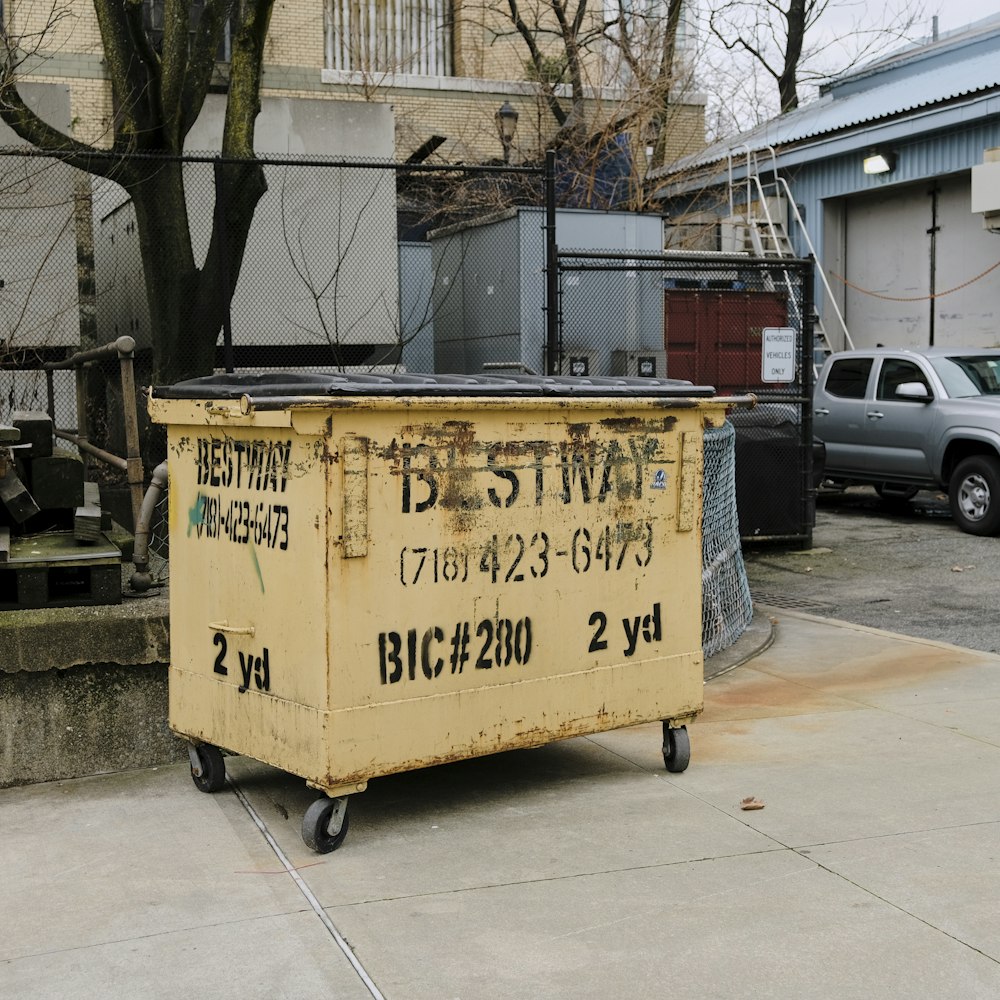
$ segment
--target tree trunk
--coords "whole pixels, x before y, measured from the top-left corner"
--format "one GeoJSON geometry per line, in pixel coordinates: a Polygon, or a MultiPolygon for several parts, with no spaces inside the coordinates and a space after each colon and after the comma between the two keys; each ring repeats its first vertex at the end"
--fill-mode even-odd
{"type": "Polygon", "coordinates": [[[806,24],[806,0],[791,0],[786,16],[787,26],[787,38],[782,71],[778,78],[779,99],[781,114],[798,108],[797,82],[797,73],[802,54],[806,24]]]}
{"type": "Polygon", "coordinates": [[[192,251],[182,163],[171,161],[147,161],[138,178],[130,178],[126,186],[135,204],[153,347],[153,378],[160,385],[212,373],[215,366],[216,346],[238,279],[255,207],[266,189],[262,167],[254,162],[224,164],[224,188],[231,194],[223,207],[221,229],[217,217],[205,263],[198,268],[192,251]],[[224,263],[228,281],[222,280],[224,263]]]}
{"type": "Polygon", "coordinates": [[[666,23],[656,88],[657,104],[656,114],[659,119],[659,123],[651,166],[656,167],[663,166],[666,161],[669,130],[668,126],[671,102],[671,91],[675,82],[676,39],[684,0],[669,0],[666,23]]]}

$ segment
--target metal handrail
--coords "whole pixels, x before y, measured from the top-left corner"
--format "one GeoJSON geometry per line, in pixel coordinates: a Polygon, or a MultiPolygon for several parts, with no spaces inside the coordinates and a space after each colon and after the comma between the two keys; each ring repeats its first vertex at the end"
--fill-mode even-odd
{"type": "MultiPolygon", "coordinates": [[[[779,257],[784,257],[767,201],[765,187],[760,177],[760,171],[754,151],[746,143],[740,147],[746,151],[746,182],[747,188],[745,218],[748,226],[752,226],[751,214],[752,190],[751,184],[755,183],[770,237],[779,257]]],[[[820,260],[787,181],[778,171],[777,154],[773,146],[767,145],[766,149],[770,160],[770,169],[774,178],[775,194],[784,199],[812,258],[816,261],[820,260]]],[[[816,270],[828,301],[839,325],[846,349],[853,349],[854,345],[845,321],[823,269],[820,265],[816,270]]],[[[730,215],[735,215],[733,188],[732,152],[730,152],[728,166],[729,173],[730,215]]]]}
{"type": "Polygon", "coordinates": [[[133,362],[136,341],[130,336],[121,336],[111,343],[74,354],[61,361],[47,362],[40,367],[46,372],[48,412],[55,425],[55,409],[53,373],[58,370],[76,370],[77,427],[75,432],[54,428],[53,432],[56,437],[70,442],[83,452],[125,472],[129,486],[134,529],[138,525],[143,499],[144,474],[140,449],[133,362]],[[85,368],[93,362],[114,356],[118,356],[122,391],[127,455],[123,459],[90,443],[86,406],[85,368]]]}

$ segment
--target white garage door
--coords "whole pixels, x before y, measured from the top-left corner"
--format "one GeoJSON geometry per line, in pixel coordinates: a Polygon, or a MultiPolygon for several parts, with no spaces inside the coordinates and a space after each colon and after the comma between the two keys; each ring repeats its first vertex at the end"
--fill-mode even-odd
{"type": "Polygon", "coordinates": [[[856,346],[865,347],[879,343],[889,346],[959,345],[988,346],[1000,345],[1000,268],[982,277],[982,273],[1000,260],[1000,237],[983,231],[980,217],[970,211],[969,174],[942,179],[934,195],[927,184],[905,188],[887,188],[877,194],[858,197],[847,201],[845,220],[846,277],[845,320],[856,346]]]}

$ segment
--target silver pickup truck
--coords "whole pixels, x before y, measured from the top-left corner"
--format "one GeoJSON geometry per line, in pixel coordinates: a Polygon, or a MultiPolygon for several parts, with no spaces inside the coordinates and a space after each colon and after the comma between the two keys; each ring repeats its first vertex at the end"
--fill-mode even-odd
{"type": "Polygon", "coordinates": [[[877,349],[838,352],[827,358],[817,380],[814,396],[814,435],[826,444],[825,478],[839,485],[872,484],[884,498],[907,499],[921,489],[946,489],[954,519],[961,530],[982,536],[1000,533],[1000,350],[967,348],[877,349]]]}

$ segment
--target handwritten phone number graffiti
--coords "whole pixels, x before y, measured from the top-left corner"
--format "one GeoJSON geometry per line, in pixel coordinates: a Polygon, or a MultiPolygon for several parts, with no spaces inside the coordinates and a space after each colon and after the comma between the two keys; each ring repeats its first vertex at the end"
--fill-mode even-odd
{"type": "Polygon", "coordinates": [[[514,620],[503,618],[494,620],[484,619],[474,626],[467,621],[457,623],[447,631],[437,625],[423,630],[412,628],[405,631],[384,631],[378,635],[379,673],[381,685],[397,683],[406,678],[412,681],[421,676],[429,680],[437,679],[448,668],[449,674],[462,674],[467,664],[478,670],[528,665],[532,649],[532,623],[529,617],[514,620]]]}
{"type": "Polygon", "coordinates": [[[218,539],[223,538],[238,544],[248,544],[252,542],[258,546],[287,550],[289,510],[287,505],[231,499],[226,503],[217,496],[200,494],[191,512],[191,524],[198,538],[218,539]]]}
{"type": "Polygon", "coordinates": [[[537,532],[529,539],[516,532],[505,537],[494,533],[481,545],[458,545],[442,547],[403,547],[400,552],[400,582],[405,586],[446,582],[468,582],[471,573],[485,574],[492,583],[509,583],[547,577],[554,560],[566,560],[577,575],[593,571],[616,572],[634,565],[642,569],[650,564],[653,554],[653,531],[651,522],[621,523],[596,529],[577,527],[568,544],[556,547],[546,532],[537,532]]]}

